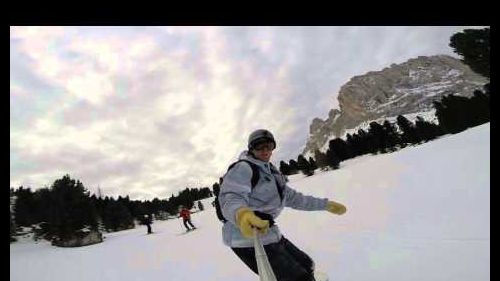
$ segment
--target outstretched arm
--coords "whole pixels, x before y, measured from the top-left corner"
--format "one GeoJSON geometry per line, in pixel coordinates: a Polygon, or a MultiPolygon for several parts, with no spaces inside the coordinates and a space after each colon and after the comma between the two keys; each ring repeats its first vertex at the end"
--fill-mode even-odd
{"type": "Polygon", "coordinates": [[[327,198],[319,198],[312,196],[303,194],[293,189],[287,185],[285,185],[285,206],[290,207],[294,209],[308,211],[325,210],[327,206],[328,200],[327,198]]]}
{"type": "Polygon", "coordinates": [[[286,185],[285,188],[285,193],[286,197],[285,206],[300,210],[312,211],[317,210],[326,210],[330,212],[335,214],[340,215],[344,214],[347,210],[345,206],[337,202],[330,200],[326,198],[319,198],[301,194],[303,193],[298,192],[286,185]]]}

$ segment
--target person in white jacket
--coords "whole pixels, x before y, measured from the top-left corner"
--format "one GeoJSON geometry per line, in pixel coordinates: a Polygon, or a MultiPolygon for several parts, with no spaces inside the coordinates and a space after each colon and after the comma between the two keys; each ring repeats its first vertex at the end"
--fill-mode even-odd
{"type": "Polygon", "coordinates": [[[253,243],[253,227],[259,231],[261,240],[274,273],[279,281],[314,281],[314,263],[312,259],[282,235],[275,221],[285,206],[300,210],[309,211],[325,210],[338,215],[346,213],[346,206],[328,199],[304,195],[294,190],[287,185],[285,177],[270,161],[273,151],[276,147],[276,142],[272,133],[264,129],[260,129],[251,133],[248,139],[248,151],[244,151],[240,156],[240,160],[224,175],[219,196],[219,202],[223,216],[226,220],[222,228],[223,242],[254,272],[258,274],[253,243]],[[259,172],[257,183],[251,183],[255,178],[254,172],[259,172]]]}

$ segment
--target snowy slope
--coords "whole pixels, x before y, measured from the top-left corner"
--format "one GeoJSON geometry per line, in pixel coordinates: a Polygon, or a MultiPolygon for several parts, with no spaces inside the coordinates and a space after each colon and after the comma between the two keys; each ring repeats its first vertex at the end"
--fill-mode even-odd
{"type": "MultiPolygon", "coordinates": [[[[390,154],[359,157],[342,163],[339,170],[320,173],[308,178],[298,175],[291,177],[290,185],[303,193],[334,199],[344,203],[349,211],[343,216],[335,216],[323,211],[307,212],[286,209],[277,221],[285,235],[314,259],[318,267],[326,271],[334,281],[364,280],[377,281],[398,280],[466,281],[490,279],[490,137],[490,125],[486,124],[455,135],[446,136],[438,140],[390,154]]],[[[193,215],[193,223],[201,228],[185,235],[180,220],[156,221],[153,225],[154,234],[147,236],[145,227],[106,235],[105,243],[79,248],[55,248],[44,242],[21,241],[10,245],[10,281],[77,281],[186,280],[251,281],[258,280],[221,241],[220,227],[210,203],[211,198],[204,201],[206,210],[193,215]]]]}

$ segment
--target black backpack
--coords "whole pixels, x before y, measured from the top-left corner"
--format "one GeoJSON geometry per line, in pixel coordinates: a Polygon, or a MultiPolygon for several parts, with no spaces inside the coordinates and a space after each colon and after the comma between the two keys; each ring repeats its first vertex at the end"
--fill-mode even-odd
{"type": "MultiPolygon", "coordinates": [[[[237,163],[241,162],[245,162],[249,164],[252,169],[251,188],[253,190],[259,181],[260,178],[259,167],[255,164],[250,161],[242,159],[231,164],[227,169],[226,173],[234,167],[237,163]]],[[[219,220],[224,223],[227,222],[222,213],[218,199],[219,194],[219,190],[216,191],[214,204],[216,209],[216,213],[219,220]]],[[[255,214],[264,219],[272,220],[272,216],[258,212],[255,214]]],[[[283,200],[283,193],[284,187],[280,186],[277,181],[276,183],[281,200],[283,200]]],[[[223,178],[220,178],[219,184],[221,185],[223,181],[223,178]]]]}

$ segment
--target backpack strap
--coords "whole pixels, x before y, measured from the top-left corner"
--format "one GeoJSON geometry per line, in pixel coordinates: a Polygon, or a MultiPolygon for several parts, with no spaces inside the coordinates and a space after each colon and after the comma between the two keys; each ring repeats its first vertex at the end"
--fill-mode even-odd
{"type": "MultiPolygon", "coordinates": [[[[231,164],[230,164],[226,172],[226,173],[233,168],[236,164],[240,162],[244,162],[248,163],[252,170],[251,185],[251,190],[253,190],[259,181],[260,177],[259,167],[255,164],[245,159],[241,159],[231,164]]],[[[276,179],[276,175],[280,175],[279,171],[276,169],[272,163],[270,163],[271,168],[271,172],[273,175],[281,201],[283,201],[284,186],[280,185],[278,180],[276,179]]],[[[218,194],[216,194],[215,204],[217,215],[222,222],[225,223],[228,221],[223,217],[218,200],[218,194]]],[[[271,215],[255,211],[255,214],[259,217],[270,221],[270,226],[274,225],[274,221],[271,215]]],[[[223,179],[222,177],[220,181],[222,183],[223,179]]]]}
{"type": "MultiPolygon", "coordinates": [[[[233,163],[228,167],[228,171],[232,168],[238,163],[243,161],[244,162],[248,163],[252,169],[251,187],[253,191],[259,180],[260,176],[260,174],[258,166],[250,161],[245,159],[241,159],[233,163]]],[[[271,168],[271,172],[275,181],[280,198],[281,201],[283,201],[284,186],[280,185],[277,179],[276,180],[276,175],[279,175],[280,173],[272,163],[269,163],[271,168]]]]}
{"type": "Polygon", "coordinates": [[[272,173],[275,180],[275,181],[278,191],[281,201],[283,201],[284,193],[283,195],[285,187],[279,184],[279,181],[275,177],[280,175],[280,173],[272,163],[269,163],[271,168],[271,173],[272,173]]]}
{"type": "Polygon", "coordinates": [[[241,159],[233,163],[228,167],[227,171],[228,171],[234,167],[237,163],[241,162],[245,162],[249,164],[252,170],[251,185],[251,189],[253,190],[257,184],[260,178],[260,175],[258,166],[250,161],[243,159],[241,159]]]}
{"type": "MultiPolygon", "coordinates": [[[[251,190],[253,190],[259,181],[260,175],[257,165],[249,161],[244,159],[241,159],[229,165],[228,169],[227,169],[226,173],[230,170],[238,163],[243,161],[249,164],[252,170],[251,185],[251,190]]],[[[220,194],[216,194],[215,204],[216,212],[217,215],[220,221],[224,223],[228,222],[227,221],[224,217],[221,210],[220,205],[218,201],[218,195],[220,194]]],[[[220,178],[220,182],[222,185],[223,178],[220,178]]]]}

